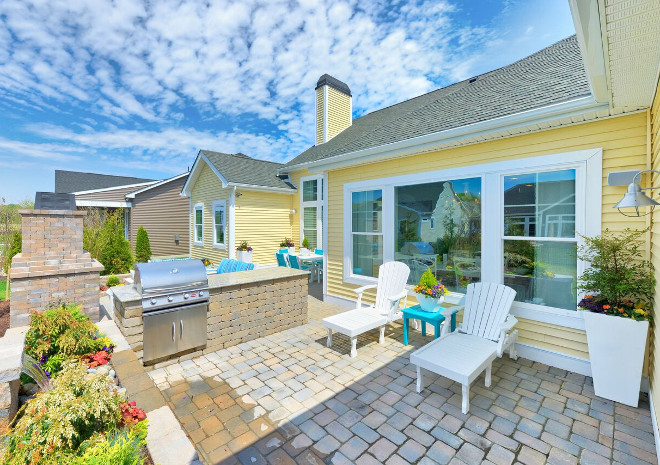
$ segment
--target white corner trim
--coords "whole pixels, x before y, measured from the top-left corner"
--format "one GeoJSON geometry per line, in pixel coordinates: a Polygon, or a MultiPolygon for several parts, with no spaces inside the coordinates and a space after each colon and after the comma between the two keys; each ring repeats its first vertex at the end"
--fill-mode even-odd
{"type": "Polygon", "coordinates": [[[192,225],[193,219],[192,210],[193,212],[192,205],[192,199],[193,198],[189,197],[189,222],[188,220],[189,226],[189,258],[192,258],[192,249],[194,234],[192,225]]]}
{"type": "Polygon", "coordinates": [[[147,182],[138,183],[132,184],[128,184],[119,186],[115,186],[106,188],[95,189],[83,191],[73,192],[72,195],[80,195],[93,193],[113,191],[123,189],[148,185],[156,184],[159,181],[149,181],[147,182]]]}
{"type": "Polygon", "coordinates": [[[589,360],[580,358],[554,351],[523,343],[516,343],[516,348],[520,357],[533,361],[587,376],[592,376],[590,364],[589,360]]]}
{"type": "Polygon", "coordinates": [[[116,208],[131,208],[132,205],[131,202],[111,201],[93,200],[76,200],[76,206],[81,207],[93,207],[116,208]]]}
{"type": "Polygon", "coordinates": [[[569,0],[569,4],[584,65],[586,70],[591,91],[596,101],[610,103],[610,94],[607,76],[607,64],[605,58],[605,50],[603,46],[603,39],[599,6],[599,2],[591,0],[569,0]]]}
{"type": "Polygon", "coordinates": [[[236,259],[236,247],[235,230],[236,216],[235,212],[236,192],[236,188],[235,186],[230,189],[229,195],[228,216],[227,214],[228,228],[228,255],[230,259],[236,259]]]}
{"type": "Polygon", "coordinates": [[[160,186],[179,179],[190,174],[187,172],[176,176],[159,181],[141,189],[134,192],[130,193],[125,196],[127,198],[135,198],[135,196],[144,192],[160,186]]]}
{"type": "Polygon", "coordinates": [[[323,287],[322,291],[324,295],[327,294],[328,280],[327,278],[328,274],[328,254],[329,250],[328,235],[329,224],[328,201],[328,173],[324,171],[322,180],[323,184],[323,207],[322,230],[322,245],[324,254],[323,261],[323,287]]]}
{"type": "Polygon", "coordinates": [[[653,400],[653,390],[651,387],[649,390],[649,398],[650,410],[654,435],[656,451],[656,455],[658,459],[658,462],[660,462],[660,433],[658,429],[658,422],[656,414],[655,406],[653,400]]]}

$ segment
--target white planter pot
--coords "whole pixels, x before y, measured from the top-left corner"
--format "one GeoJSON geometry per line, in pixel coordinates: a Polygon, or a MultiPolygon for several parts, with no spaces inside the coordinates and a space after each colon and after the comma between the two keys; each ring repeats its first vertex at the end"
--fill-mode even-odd
{"type": "Polygon", "coordinates": [[[288,249],[288,253],[291,254],[295,254],[295,247],[289,247],[288,249]]]}
{"type": "Polygon", "coordinates": [[[252,262],[252,259],[253,251],[237,251],[237,258],[238,260],[243,262],[250,263],[252,262]]]}
{"type": "Polygon", "coordinates": [[[637,407],[639,396],[644,356],[649,325],[648,321],[638,321],[628,318],[613,316],[586,311],[582,311],[585,323],[595,395],[631,406],[637,407]]]}
{"type": "Polygon", "coordinates": [[[422,310],[428,312],[436,312],[440,310],[440,306],[444,301],[444,296],[437,298],[430,297],[422,294],[415,293],[416,298],[422,310]]]}
{"type": "Polygon", "coordinates": [[[309,255],[309,249],[300,247],[300,255],[307,256],[305,255],[309,255]]]}

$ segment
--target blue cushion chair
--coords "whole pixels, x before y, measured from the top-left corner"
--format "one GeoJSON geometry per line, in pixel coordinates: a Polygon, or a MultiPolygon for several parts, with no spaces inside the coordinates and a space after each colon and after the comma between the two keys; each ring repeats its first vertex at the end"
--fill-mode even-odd
{"type": "MultiPolygon", "coordinates": [[[[291,268],[303,270],[308,270],[311,268],[308,266],[301,265],[300,261],[299,261],[297,256],[293,255],[288,256],[291,267],[291,268]]],[[[310,282],[314,281],[313,280],[313,276],[311,274],[310,276],[310,282]]]]}
{"type": "Polygon", "coordinates": [[[319,255],[323,255],[323,250],[318,248],[316,248],[314,252],[315,254],[319,255]]]}
{"type": "Polygon", "coordinates": [[[279,248],[278,253],[284,254],[288,254],[289,250],[288,248],[282,248],[284,249],[280,249],[279,248]]]}
{"type": "Polygon", "coordinates": [[[287,262],[286,255],[283,253],[279,252],[275,254],[277,260],[278,266],[283,267],[289,267],[288,263],[287,262]]]}

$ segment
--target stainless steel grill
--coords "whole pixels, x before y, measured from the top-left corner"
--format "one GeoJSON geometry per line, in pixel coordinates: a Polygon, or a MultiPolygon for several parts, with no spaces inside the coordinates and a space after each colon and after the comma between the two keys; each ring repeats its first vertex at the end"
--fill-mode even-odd
{"type": "Polygon", "coordinates": [[[142,298],[143,325],[144,329],[143,340],[143,360],[145,364],[163,359],[175,354],[206,345],[207,316],[209,297],[206,269],[200,260],[185,260],[167,261],[136,264],[135,269],[135,285],[142,298]]]}

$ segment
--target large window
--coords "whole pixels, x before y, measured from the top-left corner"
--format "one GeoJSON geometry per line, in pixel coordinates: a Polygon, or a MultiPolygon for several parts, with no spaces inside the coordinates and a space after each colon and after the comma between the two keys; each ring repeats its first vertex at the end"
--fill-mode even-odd
{"type": "Polygon", "coordinates": [[[575,309],[580,296],[576,290],[578,277],[589,265],[577,259],[576,247],[581,242],[580,235],[593,236],[601,234],[602,182],[602,149],[591,149],[568,153],[527,158],[352,182],[344,184],[344,217],[352,222],[344,230],[344,257],[343,278],[345,282],[358,285],[373,283],[379,264],[394,260],[407,263],[411,270],[409,284],[415,284],[429,267],[448,289],[458,294],[464,293],[468,284],[479,281],[504,283],[517,291],[513,312],[517,316],[577,328],[583,328],[583,320],[575,309]]]}
{"type": "Polygon", "coordinates": [[[194,243],[197,245],[203,245],[203,205],[204,204],[200,203],[195,205],[194,210],[194,243]]]}
{"type": "Polygon", "coordinates": [[[306,238],[311,249],[322,248],[323,189],[323,178],[319,176],[309,178],[302,178],[301,213],[302,211],[301,223],[302,239],[306,238]]]}
{"type": "Polygon", "coordinates": [[[379,267],[383,262],[383,220],[382,216],[383,202],[382,190],[352,192],[351,200],[352,219],[351,223],[352,245],[352,265],[354,275],[377,277],[379,267]]]}
{"type": "Polygon", "coordinates": [[[226,211],[226,205],[225,201],[217,201],[213,203],[213,247],[224,248],[226,247],[225,239],[226,211]]]}
{"type": "Polygon", "coordinates": [[[453,291],[464,292],[469,283],[481,281],[481,178],[464,179],[394,187],[395,219],[395,260],[406,263],[411,269],[408,283],[413,284],[418,282],[423,272],[430,269],[443,284],[453,291]]]}
{"type": "Polygon", "coordinates": [[[576,169],[510,175],[503,177],[503,233],[504,283],[516,290],[517,301],[571,310],[575,310],[577,273],[576,240],[576,169]]]}

